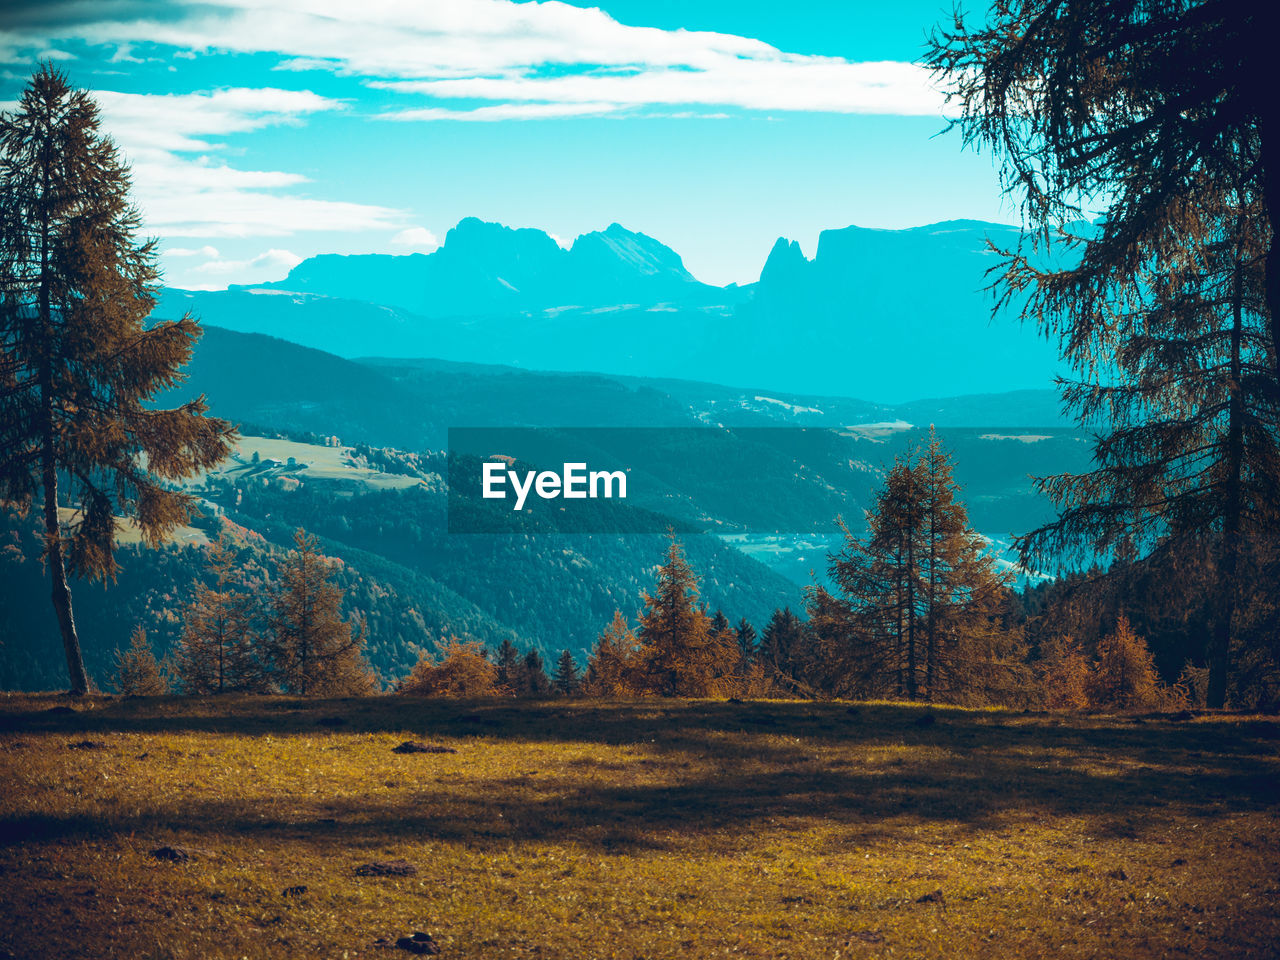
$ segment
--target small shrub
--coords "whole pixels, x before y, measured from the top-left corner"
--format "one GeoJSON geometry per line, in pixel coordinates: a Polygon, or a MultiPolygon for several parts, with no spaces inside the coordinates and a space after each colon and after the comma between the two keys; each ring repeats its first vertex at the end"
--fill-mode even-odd
{"type": "Polygon", "coordinates": [[[1183,686],[1166,687],[1161,684],[1152,655],[1144,639],[1134,632],[1126,616],[1121,615],[1113,632],[1103,637],[1098,645],[1098,657],[1090,679],[1090,702],[1095,707],[1122,710],[1165,710],[1185,707],[1188,699],[1186,690],[1183,686]]]}
{"type": "Polygon", "coordinates": [[[463,642],[453,639],[438,658],[424,653],[409,675],[397,685],[397,693],[413,696],[463,698],[500,696],[504,692],[498,682],[496,667],[484,655],[482,646],[476,642],[463,642]]]}

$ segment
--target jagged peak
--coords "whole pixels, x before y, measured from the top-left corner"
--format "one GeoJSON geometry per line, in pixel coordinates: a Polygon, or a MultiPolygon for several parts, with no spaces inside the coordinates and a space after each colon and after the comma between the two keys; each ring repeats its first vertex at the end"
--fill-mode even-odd
{"type": "Polygon", "coordinates": [[[760,279],[762,282],[782,274],[790,274],[808,265],[809,261],[804,257],[799,241],[791,241],[784,237],[779,237],[772,248],[761,271],[760,279]]]}

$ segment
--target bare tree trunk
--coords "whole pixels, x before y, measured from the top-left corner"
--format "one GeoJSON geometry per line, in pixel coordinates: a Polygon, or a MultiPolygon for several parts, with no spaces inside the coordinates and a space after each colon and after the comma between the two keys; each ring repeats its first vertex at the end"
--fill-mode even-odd
{"type": "Polygon", "coordinates": [[[42,460],[43,506],[48,564],[52,580],[52,601],[58,621],[70,678],[70,691],[74,696],[88,693],[89,685],[73,615],[70,589],[67,582],[62,546],[61,530],[58,520],[57,489],[57,477],[52,448],[51,426],[46,432],[42,460]]]}
{"type": "Polygon", "coordinates": [[[1226,501],[1224,506],[1222,551],[1217,580],[1218,608],[1214,623],[1209,652],[1209,679],[1206,697],[1207,707],[1222,708],[1226,701],[1227,680],[1230,664],[1231,628],[1235,613],[1236,584],[1238,568],[1243,450],[1240,346],[1242,333],[1242,266],[1238,260],[1234,271],[1232,300],[1231,361],[1229,413],[1227,449],[1226,501]]]}
{"type": "MultiPolygon", "coordinates": [[[[47,209],[41,212],[41,229],[40,244],[41,256],[38,306],[45,342],[44,353],[40,369],[41,409],[41,456],[45,537],[48,564],[52,581],[51,598],[58,621],[68,667],[71,694],[79,696],[88,693],[89,685],[73,614],[70,589],[67,582],[60,525],[58,521],[58,492],[53,403],[52,342],[52,313],[49,283],[50,224],[47,209]]],[[[46,141],[42,161],[44,191],[47,195],[53,149],[46,141]]]]}
{"type": "Polygon", "coordinates": [[[908,698],[914,701],[918,698],[918,689],[916,635],[916,623],[914,582],[915,576],[915,562],[913,536],[913,527],[907,539],[907,594],[906,598],[907,618],[908,698]]]}

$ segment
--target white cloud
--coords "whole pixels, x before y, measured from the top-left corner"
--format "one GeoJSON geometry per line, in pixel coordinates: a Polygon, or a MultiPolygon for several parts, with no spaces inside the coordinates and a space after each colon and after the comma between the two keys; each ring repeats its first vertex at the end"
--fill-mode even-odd
{"type": "Polygon", "coordinates": [[[384,119],[399,121],[422,121],[451,120],[476,122],[598,116],[615,112],[621,107],[613,103],[503,103],[464,110],[433,107],[387,112],[381,115],[384,119]]]}
{"type": "Polygon", "coordinates": [[[231,283],[252,284],[282,279],[303,259],[289,250],[272,248],[251,258],[239,260],[214,257],[190,269],[182,285],[189,289],[220,289],[231,283]]]}
{"type": "Polygon", "coordinates": [[[210,245],[206,245],[199,248],[168,248],[163,250],[163,255],[169,257],[176,257],[180,258],[200,256],[207,258],[216,258],[220,256],[218,249],[210,245]]]}
{"type": "Polygon", "coordinates": [[[392,237],[390,243],[395,246],[406,247],[413,252],[429,253],[440,247],[440,242],[437,236],[425,227],[415,226],[400,231],[392,237]]]}
{"type": "Polygon", "coordinates": [[[105,125],[117,141],[133,150],[200,151],[217,149],[217,145],[204,138],[252,131],[271,125],[299,123],[307,114],[344,109],[345,103],[309,92],[270,88],[229,88],[208,92],[169,95],[124,93],[106,90],[93,92],[102,111],[105,125]]]}
{"type": "MultiPolygon", "coordinates": [[[[375,82],[375,86],[440,98],[527,102],[528,107],[553,107],[567,111],[579,105],[588,112],[605,112],[626,106],[712,104],[763,110],[813,110],[843,113],[888,113],[908,115],[939,115],[941,105],[924,68],[913,64],[892,62],[858,63],[819,57],[786,57],[778,59],[758,60],[730,58],[705,70],[653,68],[630,74],[594,73],[552,77],[511,76],[458,78],[422,81],[375,82]]],[[[500,109],[483,106],[472,112],[500,109]]],[[[427,114],[420,119],[438,119],[427,114]]]]}
{"type": "Polygon", "coordinates": [[[344,109],[344,103],[309,92],[269,88],[230,88],[215,91],[176,95],[140,94],[94,91],[103,112],[103,128],[115,138],[132,169],[135,198],[143,212],[146,230],[169,237],[224,237],[285,236],[308,230],[356,231],[393,228],[404,217],[399,211],[377,206],[310,198],[287,191],[308,182],[304,175],[286,171],[244,170],[214,159],[224,147],[218,138],[280,124],[296,124],[313,113],[344,109]]]}
{"type": "Polygon", "coordinates": [[[897,62],[856,63],[841,58],[790,54],[756,39],[705,31],[671,30],[623,25],[602,11],[554,1],[517,3],[506,0],[360,0],[215,0],[156,8],[124,0],[101,0],[93,6],[76,4],[42,20],[39,10],[29,12],[20,25],[0,32],[0,48],[34,48],[67,39],[114,45],[128,55],[139,42],[150,41],[188,52],[278,53],[280,70],[303,72],[321,70],[368,78],[401,93],[446,98],[464,97],[490,101],[472,111],[437,105],[392,111],[397,119],[459,119],[468,111],[478,120],[567,116],[553,107],[596,105],[596,113],[645,104],[696,104],[770,110],[938,115],[943,101],[920,66],[897,62]]]}

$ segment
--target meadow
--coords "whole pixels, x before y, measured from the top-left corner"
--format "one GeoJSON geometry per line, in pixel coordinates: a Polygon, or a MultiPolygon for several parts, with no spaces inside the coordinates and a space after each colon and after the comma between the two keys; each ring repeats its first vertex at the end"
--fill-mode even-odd
{"type": "Polygon", "coordinates": [[[395,942],[419,930],[430,935],[441,956],[462,958],[941,957],[1274,957],[1280,955],[1280,721],[1227,714],[1096,716],[849,703],[685,701],[443,701],[392,697],[315,702],[285,697],[132,699],[5,695],[0,702],[0,957],[408,957],[395,942]],[[407,740],[440,752],[394,753],[407,740]]]}

